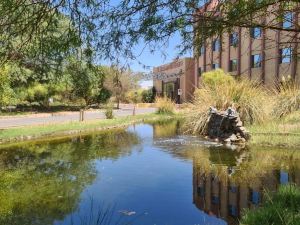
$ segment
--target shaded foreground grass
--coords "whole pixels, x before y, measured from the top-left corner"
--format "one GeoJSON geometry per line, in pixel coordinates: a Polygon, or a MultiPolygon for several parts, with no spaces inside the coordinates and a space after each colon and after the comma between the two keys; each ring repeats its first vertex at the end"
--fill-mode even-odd
{"type": "Polygon", "coordinates": [[[262,206],[252,211],[246,211],[246,212],[241,221],[241,225],[288,225],[286,224],[293,225],[300,225],[300,188],[293,185],[280,186],[278,193],[272,195],[268,194],[265,201],[262,206]]]}
{"type": "Polygon", "coordinates": [[[0,143],[16,141],[28,140],[42,138],[46,138],[58,136],[66,136],[82,134],[107,129],[124,127],[136,123],[145,122],[149,122],[162,121],[181,117],[180,114],[171,115],[167,114],[158,114],[153,113],[147,114],[133,116],[121,117],[113,119],[105,119],[89,121],[79,122],[69,122],[57,124],[38,125],[34,126],[29,126],[17,128],[13,128],[7,129],[0,131],[0,143]]]}
{"type": "Polygon", "coordinates": [[[277,146],[296,147],[300,147],[300,111],[297,111],[279,120],[275,120],[268,122],[264,124],[257,124],[247,127],[252,135],[251,142],[249,143],[256,145],[277,146]]]}

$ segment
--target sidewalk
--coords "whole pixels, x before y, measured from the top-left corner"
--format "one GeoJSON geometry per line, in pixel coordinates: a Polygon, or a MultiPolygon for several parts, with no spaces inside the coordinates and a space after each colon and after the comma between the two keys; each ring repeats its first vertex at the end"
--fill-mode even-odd
{"type": "MultiPolygon", "coordinates": [[[[75,112],[68,112],[46,113],[41,113],[24,115],[10,116],[0,116],[0,129],[4,129],[16,127],[31,126],[36,125],[51,124],[55,124],[64,122],[79,121],[79,111],[75,112]]],[[[87,110],[84,114],[85,121],[86,120],[105,119],[104,110],[87,110]]],[[[121,109],[114,110],[114,115],[117,117],[127,116],[132,115],[133,111],[133,105],[121,105],[121,109]]],[[[136,115],[140,114],[151,113],[155,112],[156,108],[136,108],[136,115]]]]}

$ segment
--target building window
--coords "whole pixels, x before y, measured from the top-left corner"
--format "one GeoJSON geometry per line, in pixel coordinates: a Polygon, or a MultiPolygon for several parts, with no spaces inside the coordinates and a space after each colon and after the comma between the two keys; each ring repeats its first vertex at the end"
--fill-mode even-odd
{"type": "Polygon", "coordinates": [[[232,216],[237,217],[238,216],[238,212],[237,207],[233,205],[229,205],[229,214],[232,216]]]}
{"type": "Polygon", "coordinates": [[[212,196],[212,204],[217,205],[219,204],[220,200],[218,196],[212,196]]]}
{"type": "Polygon", "coordinates": [[[202,68],[200,66],[198,69],[198,76],[200,77],[202,74],[202,68]]]}
{"type": "Polygon", "coordinates": [[[259,54],[255,54],[257,55],[252,55],[251,58],[251,66],[252,68],[256,68],[261,67],[261,63],[262,59],[261,61],[261,55],[259,54]]]}
{"type": "Polygon", "coordinates": [[[236,32],[231,34],[230,35],[230,46],[231,46],[237,47],[238,45],[238,40],[239,42],[238,38],[239,39],[238,37],[238,33],[236,32]]]}
{"type": "Polygon", "coordinates": [[[204,45],[201,45],[200,48],[199,52],[199,56],[203,55],[205,50],[204,45]]]}
{"type": "Polygon", "coordinates": [[[219,51],[220,49],[220,40],[219,39],[215,39],[213,42],[213,47],[212,45],[213,51],[219,51]]]}
{"type": "Polygon", "coordinates": [[[291,63],[292,57],[292,49],[293,48],[290,47],[286,48],[280,49],[280,63],[291,63]]]}
{"type": "Polygon", "coordinates": [[[259,205],[261,197],[260,198],[260,193],[257,191],[251,190],[250,195],[250,202],[251,200],[252,204],[257,205],[259,205]]]}
{"type": "Polygon", "coordinates": [[[214,63],[213,65],[212,63],[212,69],[214,70],[219,68],[219,64],[218,63],[214,63]]]}
{"type": "Polygon", "coordinates": [[[198,187],[197,189],[197,193],[198,193],[200,197],[204,197],[205,195],[205,187],[198,187]]]}
{"type": "Polygon", "coordinates": [[[291,28],[293,25],[293,13],[291,12],[286,12],[283,14],[282,23],[282,28],[287,29],[291,28]]]}
{"type": "Polygon", "coordinates": [[[238,62],[237,59],[234,59],[230,60],[229,70],[230,72],[237,71],[237,66],[238,62]]]}
{"type": "Polygon", "coordinates": [[[289,174],[288,173],[284,171],[280,171],[280,184],[284,185],[282,184],[288,184],[289,182],[289,174]]]}
{"type": "Polygon", "coordinates": [[[256,39],[260,37],[261,37],[261,28],[257,27],[253,28],[251,28],[250,31],[251,38],[256,39]]]}

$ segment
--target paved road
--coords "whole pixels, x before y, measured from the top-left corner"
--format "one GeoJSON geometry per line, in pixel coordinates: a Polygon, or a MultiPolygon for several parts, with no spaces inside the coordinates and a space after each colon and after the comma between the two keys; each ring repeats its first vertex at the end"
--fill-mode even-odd
{"type": "MultiPolygon", "coordinates": [[[[60,113],[53,113],[55,114],[48,113],[44,113],[24,116],[0,117],[0,129],[4,129],[14,127],[18,127],[34,125],[50,124],[63,122],[78,121],[79,119],[79,112],[62,112],[60,113]]],[[[104,110],[97,110],[95,111],[85,111],[84,115],[86,120],[105,119],[104,110]]],[[[122,108],[118,110],[114,110],[114,115],[117,117],[132,115],[133,111],[133,107],[125,107],[127,108],[122,108]]],[[[155,112],[156,108],[141,108],[136,110],[136,114],[142,114],[155,112]]]]}

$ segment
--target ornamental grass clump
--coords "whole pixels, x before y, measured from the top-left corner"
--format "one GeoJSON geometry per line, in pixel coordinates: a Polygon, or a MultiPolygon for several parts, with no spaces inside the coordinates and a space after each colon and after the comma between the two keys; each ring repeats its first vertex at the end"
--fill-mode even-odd
{"type": "Polygon", "coordinates": [[[300,110],[300,86],[293,83],[288,83],[290,84],[283,84],[280,88],[279,92],[276,96],[276,102],[272,112],[274,117],[277,118],[282,118],[292,113],[293,112],[300,110]]]}
{"type": "Polygon", "coordinates": [[[160,98],[162,97],[157,97],[155,101],[155,104],[157,108],[157,113],[160,114],[174,114],[175,108],[175,103],[170,99],[166,97],[160,98]]]}
{"type": "Polygon", "coordinates": [[[245,79],[236,80],[230,75],[225,73],[221,69],[203,74],[203,85],[198,89],[196,89],[193,103],[190,106],[190,110],[187,114],[186,127],[190,133],[205,134],[208,119],[209,107],[211,106],[221,111],[226,110],[230,107],[234,109],[238,112],[241,119],[245,124],[262,123],[269,119],[269,112],[271,112],[272,102],[270,95],[264,90],[258,84],[245,79]]]}
{"type": "Polygon", "coordinates": [[[280,187],[278,193],[272,194],[266,193],[265,201],[262,206],[254,210],[249,211],[245,211],[244,215],[241,220],[241,225],[288,225],[286,224],[293,225],[300,225],[300,189],[294,185],[286,185],[280,187]]]}

